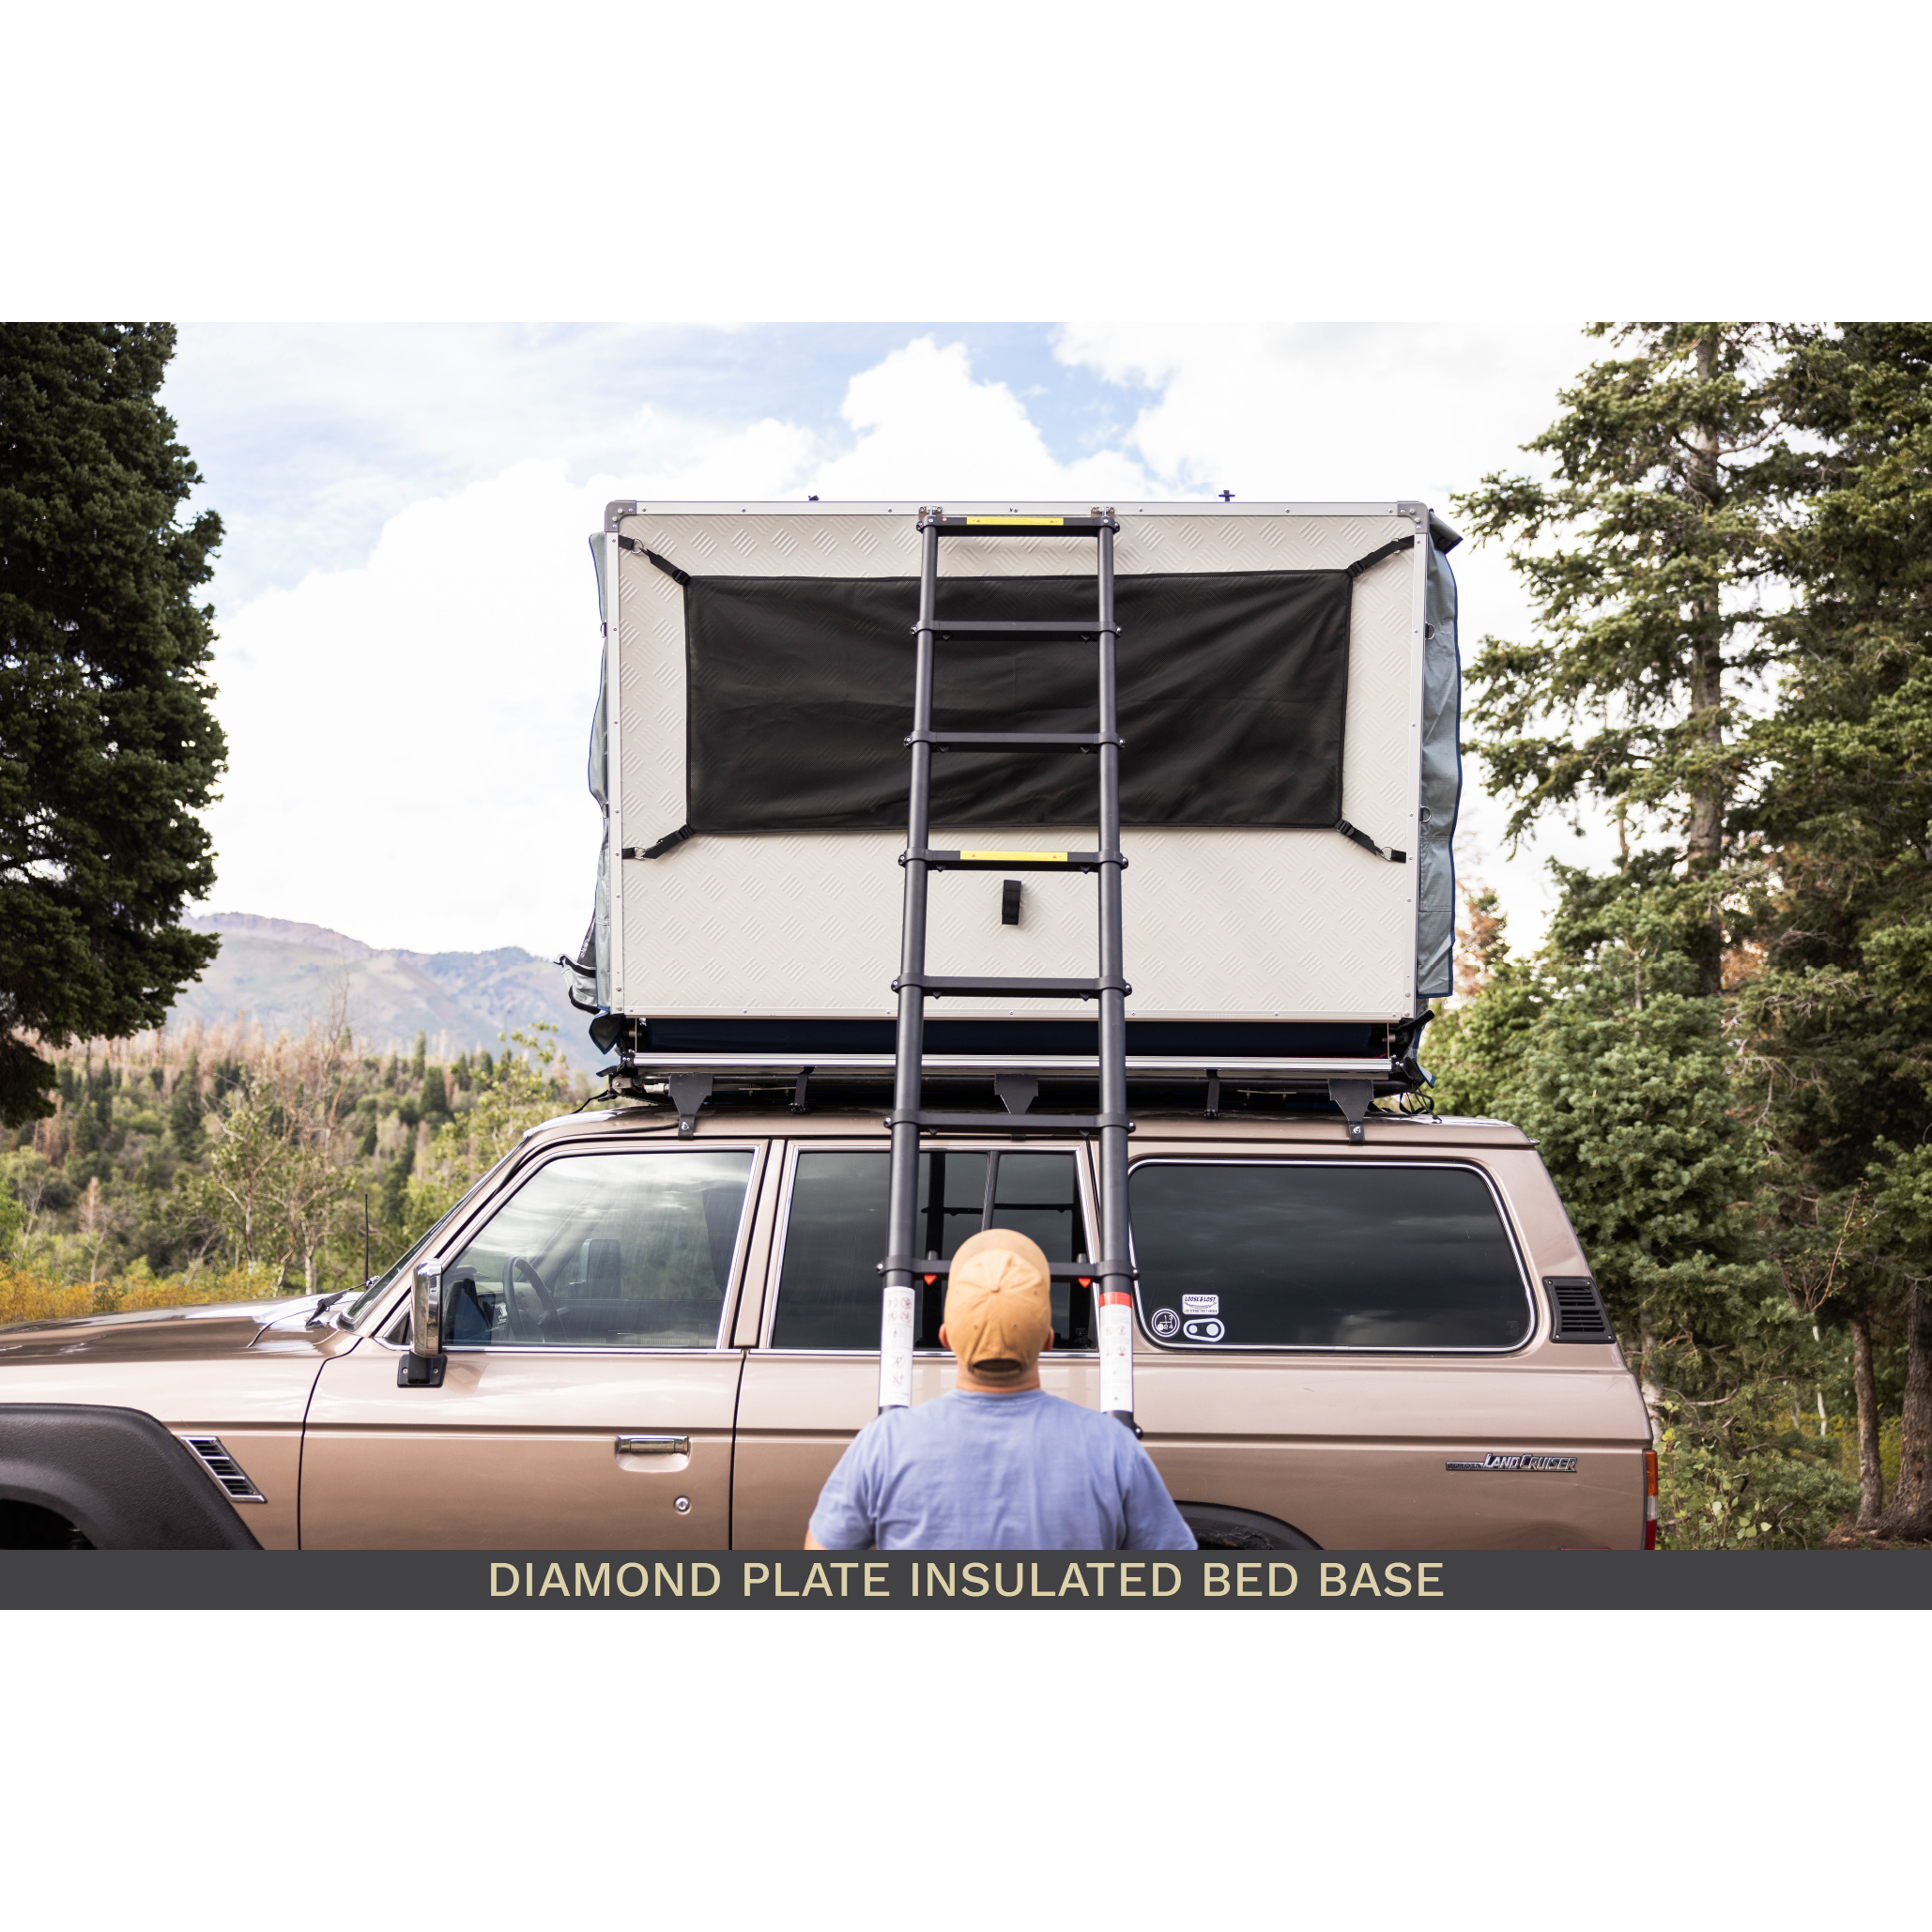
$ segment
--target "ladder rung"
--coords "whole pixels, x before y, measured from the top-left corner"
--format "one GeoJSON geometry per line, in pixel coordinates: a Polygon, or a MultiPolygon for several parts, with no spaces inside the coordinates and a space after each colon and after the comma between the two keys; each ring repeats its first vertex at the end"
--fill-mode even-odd
{"type": "MultiPolygon", "coordinates": [[[[1138,1279],[1138,1270],[1127,1265],[1110,1265],[1090,1261],[1080,1261],[1072,1263],[1049,1263],[1048,1271],[1050,1280],[1086,1282],[1109,1278],[1127,1280],[1138,1279]]],[[[952,1261],[930,1258],[913,1260],[903,1257],[890,1257],[875,1265],[875,1272],[882,1275],[898,1266],[908,1272],[943,1278],[949,1276],[952,1261]]]]}
{"type": "Polygon", "coordinates": [[[1074,997],[1092,998],[1108,989],[1119,989],[1124,995],[1132,991],[1125,981],[1103,981],[1097,978],[976,976],[919,974],[903,976],[893,981],[893,991],[914,986],[928,994],[950,994],[973,996],[1074,997]]]}
{"type": "Polygon", "coordinates": [[[973,515],[944,516],[926,519],[921,527],[934,529],[941,535],[989,537],[1059,536],[1096,537],[1102,529],[1119,529],[1118,522],[1105,517],[1014,514],[999,515],[973,515]]]}
{"type": "Polygon", "coordinates": [[[1105,744],[1122,745],[1126,742],[1118,736],[1096,733],[951,732],[936,730],[928,734],[914,732],[904,741],[909,746],[921,742],[928,743],[935,752],[982,752],[1002,750],[1048,754],[1060,753],[1093,753],[1105,744]]]}
{"type": "MultiPolygon", "coordinates": [[[[922,1131],[928,1130],[977,1134],[1025,1136],[1057,1136],[1097,1132],[1111,1121],[1099,1115],[1062,1115],[1033,1113],[952,1112],[921,1111],[912,1116],[922,1131]]],[[[1125,1122],[1127,1131],[1133,1132],[1133,1122],[1125,1122]]]]}
{"type": "Polygon", "coordinates": [[[1126,866],[1127,860],[1120,854],[1087,851],[1057,852],[916,850],[901,855],[901,865],[909,860],[923,863],[932,870],[1033,872],[1095,872],[1107,861],[1126,866]]]}
{"type": "MultiPolygon", "coordinates": [[[[1033,639],[1070,638],[1081,641],[1093,641],[1104,630],[1119,635],[1120,627],[1116,622],[1103,625],[1092,621],[954,621],[935,620],[932,630],[941,640],[955,636],[972,636],[984,639],[1022,641],[1033,639]]],[[[912,627],[915,637],[922,627],[916,624],[912,627]]]]}

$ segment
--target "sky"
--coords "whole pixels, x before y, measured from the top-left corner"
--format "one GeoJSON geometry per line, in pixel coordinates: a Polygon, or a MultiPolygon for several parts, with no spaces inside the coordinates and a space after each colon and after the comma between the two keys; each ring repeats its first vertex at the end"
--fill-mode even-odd
{"type": "MultiPolygon", "coordinates": [[[[230,738],[230,770],[210,822],[220,878],[208,907],[319,923],[382,947],[574,951],[588,917],[600,827],[583,774],[601,648],[587,540],[610,498],[776,499],[1004,496],[1127,499],[1426,499],[1444,513],[1486,472],[1523,466],[1520,446],[1554,416],[1556,393],[1594,349],[1576,323],[1287,325],[1139,321],[1124,323],[706,326],[185,323],[163,395],[226,529],[215,580],[217,709],[230,738]]],[[[1503,892],[1514,939],[1534,940],[1549,905],[1544,855],[1602,857],[1601,827],[1581,842],[1563,829],[1511,854],[1472,762],[1458,844],[1463,866],[1503,892]]],[[[1465,656],[1482,635],[1523,635],[1528,612],[1502,554],[1466,544],[1456,551],[1465,656]]]]}

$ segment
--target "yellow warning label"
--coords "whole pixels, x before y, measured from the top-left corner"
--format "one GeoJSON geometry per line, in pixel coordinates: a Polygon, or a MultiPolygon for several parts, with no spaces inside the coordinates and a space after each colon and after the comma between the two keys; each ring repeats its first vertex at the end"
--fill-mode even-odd
{"type": "Polygon", "coordinates": [[[985,525],[1030,527],[1063,527],[1067,519],[1060,516],[987,515],[969,515],[963,520],[969,525],[985,525]]]}
{"type": "Polygon", "coordinates": [[[1008,862],[1022,861],[1066,863],[1069,857],[1066,851],[962,851],[959,855],[962,860],[1008,862]]]}

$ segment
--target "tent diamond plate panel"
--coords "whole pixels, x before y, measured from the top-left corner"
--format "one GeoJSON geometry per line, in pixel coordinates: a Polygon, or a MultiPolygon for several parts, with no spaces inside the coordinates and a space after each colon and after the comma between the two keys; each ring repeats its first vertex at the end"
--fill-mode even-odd
{"type": "MultiPolygon", "coordinates": [[[[1413,1006],[1417,867],[1387,864],[1326,831],[1127,829],[1125,903],[1129,1015],[1376,1019],[1404,1016],[1413,1006]]],[[[903,836],[883,832],[696,837],[658,860],[623,862],[624,1007],[639,1014],[890,1015],[898,952],[903,836]]],[[[1415,852],[1420,682],[1419,556],[1402,552],[1367,573],[1355,590],[1343,794],[1348,817],[1381,841],[1415,852]]],[[[695,575],[916,576],[918,558],[915,509],[799,513],[675,506],[622,518],[620,530],[695,575]]],[[[623,820],[611,848],[647,846],[684,822],[684,647],[682,589],[640,555],[619,553],[623,820]]],[[[1122,506],[1116,574],[1342,567],[1416,527],[1396,514],[1256,506],[1246,513],[1122,506]]],[[[1091,974],[1096,928],[1096,890],[1090,877],[1025,876],[1020,925],[1002,925],[998,874],[943,874],[932,880],[929,971],[1024,975],[1091,974]]],[[[941,548],[943,575],[1074,574],[1092,567],[1089,547],[1065,539],[951,539],[941,548]]],[[[934,828],[935,844],[999,849],[1090,848],[1092,828],[934,828]]],[[[1066,1013],[1066,1002],[935,1002],[932,1012],[1066,1013]]]]}

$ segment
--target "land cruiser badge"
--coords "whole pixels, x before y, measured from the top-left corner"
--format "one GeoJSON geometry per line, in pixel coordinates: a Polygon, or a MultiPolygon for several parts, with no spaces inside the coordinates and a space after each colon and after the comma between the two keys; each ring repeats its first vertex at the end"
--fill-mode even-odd
{"type": "Polygon", "coordinates": [[[1445,1470],[1450,1472],[1525,1472],[1576,1473],[1579,1459],[1573,1456],[1525,1453],[1502,1454],[1491,1451],[1481,1460],[1446,1460],[1445,1470]]]}

